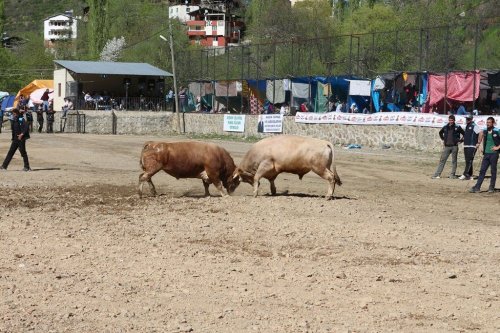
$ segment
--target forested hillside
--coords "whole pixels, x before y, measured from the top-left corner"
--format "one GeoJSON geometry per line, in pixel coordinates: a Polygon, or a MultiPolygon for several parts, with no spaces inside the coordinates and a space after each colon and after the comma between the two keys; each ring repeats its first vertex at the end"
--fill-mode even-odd
{"type": "MultiPolygon", "coordinates": [[[[310,46],[318,56],[311,60],[310,70],[315,72],[326,72],[328,63],[333,63],[337,74],[348,70],[347,57],[353,57],[353,43],[360,56],[356,55],[357,66],[363,68],[362,73],[366,75],[383,71],[413,69],[419,62],[418,55],[425,54],[425,62],[420,64],[422,69],[466,69],[472,67],[474,54],[474,43],[478,44],[478,67],[500,68],[500,30],[499,26],[500,8],[495,0],[366,0],[346,2],[339,0],[333,9],[331,0],[305,0],[290,8],[287,0],[252,0],[238,14],[246,19],[246,43],[279,43],[316,39],[310,46]],[[317,42],[326,36],[345,36],[323,42],[317,42]],[[434,30],[427,30],[424,37],[418,30],[439,27],[434,30]],[[350,34],[361,34],[354,39],[345,37],[350,34]],[[419,53],[419,41],[423,46],[419,53]],[[446,48],[449,54],[443,57],[446,48]]],[[[168,33],[168,1],[152,0],[41,0],[36,2],[28,0],[0,0],[0,31],[24,38],[24,43],[13,49],[0,49],[0,90],[14,91],[34,78],[51,78],[54,58],[90,60],[99,60],[101,52],[110,39],[124,37],[125,45],[122,51],[117,53],[117,59],[123,61],[144,61],[168,70],[171,68],[168,45],[157,36],[168,33]],[[45,52],[43,45],[43,19],[73,8],[75,16],[82,16],[85,6],[90,7],[88,19],[78,21],[78,37],[76,41],[76,51],[68,51],[63,45],[53,54],[45,52]]],[[[178,52],[196,49],[188,44],[185,28],[176,20],[173,24],[175,47],[178,52]]],[[[264,53],[258,55],[259,64],[263,69],[272,58],[264,53]]],[[[179,68],[181,78],[189,69],[189,62],[182,68],[182,55],[179,68]]],[[[289,63],[274,59],[276,66],[289,67],[289,63]]],[[[287,50],[278,56],[287,56],[287,50]]]]}

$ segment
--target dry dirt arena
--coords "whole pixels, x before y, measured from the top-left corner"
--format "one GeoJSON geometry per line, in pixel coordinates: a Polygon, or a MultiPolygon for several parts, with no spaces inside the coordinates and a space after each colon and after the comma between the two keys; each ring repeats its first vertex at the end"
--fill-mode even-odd
{"type": "MultiPolygon", "coordinates": [[[[296,176],[284,174],[277,178],[278,196],[270,197],[268,181],[262,181],[260,198],[252,198],[249,184],[242,184],[231,198],[221,198],[211,185],[212,196],[204,199],[202,180],[177,180],[161,172],[153,178],[161,196],[139,200],[136,194],[141,146],[145,140],[178,140],[182,137],[109,136],[66,134],[33,134],[28,146],[33,172],[22,173],[22,161],[18,153],[7,171],[0,174],[0,332],[378,332],[500,332],[500,193],[466,194],[472,182],[446,179],[430,180],[438,159],[437,154],[364,149],[357,151],[337,149],[338,170],[344,185],[336,188],[334,201],[324,200],[328,184],[315,175],[307,175],[301,182],[296,176]]],[[[246,142],[216,141],[231,152],[237,164],[251,144],[246,142]]],[[[0,135],[0,158],[4,157],[10,142],[10,132],[0,135]]]]}

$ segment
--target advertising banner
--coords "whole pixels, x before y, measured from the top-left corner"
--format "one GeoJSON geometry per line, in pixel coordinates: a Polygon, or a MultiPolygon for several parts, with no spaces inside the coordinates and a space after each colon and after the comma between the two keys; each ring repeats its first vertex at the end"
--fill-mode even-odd
{"type": "Polygon", "coordinates": [[[283,129],[283,115],[279,114],[261,114],[263,115],[259,115],[258,122],[258,132],[261,133],[282,133],[283,129]]]}
{"type": "Polygon", "coordinates": [[[224,131],[233,132],[244,132],[245,128],[245,115],[231,115],[228,114],[224,115],[224,122],[223,129],[224,131]]]}
{"type": "MultiPolygon", "coordinates": [[[[415,126],[434,127],[439,128],[448,123],[448,116],[425,113],[399,112],[383,112],[371,114],[358,114],[333,112],[327,113],[319,113],[297,112],[295,118],[295,122],[299,123],[322,124],[340,124],[363,125],[404,125],[415,126]]],[[[481,127],[485,127],[488,116],[474,116],[474,122],[481,127]]],[[[455,115],[456,119],[456,124],[460,125],[464,127],[466,123],[465,116],[455,115]]]]}

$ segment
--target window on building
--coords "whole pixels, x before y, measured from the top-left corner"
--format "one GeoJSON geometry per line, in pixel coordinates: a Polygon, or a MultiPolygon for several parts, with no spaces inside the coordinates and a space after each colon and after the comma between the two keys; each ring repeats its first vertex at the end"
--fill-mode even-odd
{"type": "Polygon", "coordinates": [[[61,87],[61,83],[58,83],[58,97],[61,97],[62,92],[61,89],[62,91],[61,87]]]}

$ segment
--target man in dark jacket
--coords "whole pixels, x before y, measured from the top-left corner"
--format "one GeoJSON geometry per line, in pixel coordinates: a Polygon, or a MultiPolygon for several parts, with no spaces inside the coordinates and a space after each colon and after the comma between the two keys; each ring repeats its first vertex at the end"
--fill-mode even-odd
{"type": "Polygon", "coordinates": [[[12,122],[12,142],[10,148],[4,161],[0,168],[4,170],[7,168],[10,163],[15,152],[19,149],[24,162],[24,167],[23,171],[31,171],[28,156],[26,150],[26,140],[30,138],[28,126],[23,116],[18,109],[13,109],[12,112],[14,116],[14,120],[12,122]]]}
{"type": "Polygon", "coordinates": [[[490,185],[488,191],[490,193],[494,193],[497,173],[497,167],[500,151],[500,129],[494,127],[495,123],[495,119],[492,117],[488,117],[487,122],[487,128],[480,133],[478,147],[484,154],[481,166],[480,174],[474,187],[470,188],[471,193],[479,192],[487,170],[491,166],[491,174],[490,185]]]}
{"type": "Polygon", "coordinates": [[[448,124],[444,126],[439,132],[440,137],[444,145],[440,160],[440,162],[436,171],[432,177],[432,179],[439,179],[448,158],[451,153],[452,156],[452,168],[450,174],[448,178],[455,179],[457,178],[456,174],[457,164],[458,148],[458,144],[463,141],[464,131],[461,127],[455,124],[455,116],[450,114],[448,124]]]}
{"type": "Polygon", "coordinates": [[[460,177],[461,180],[468,180],[472,177],[473,173],[473,161],[475,156],[476,150],[476,146],[478,141],[478,137],[481,130],[478,125],[473,122],[473,115],[469,113],[466,117],[466,122],[464,138],[464,153],[465,161],[466,165],[463,173],[460,177]]]}

